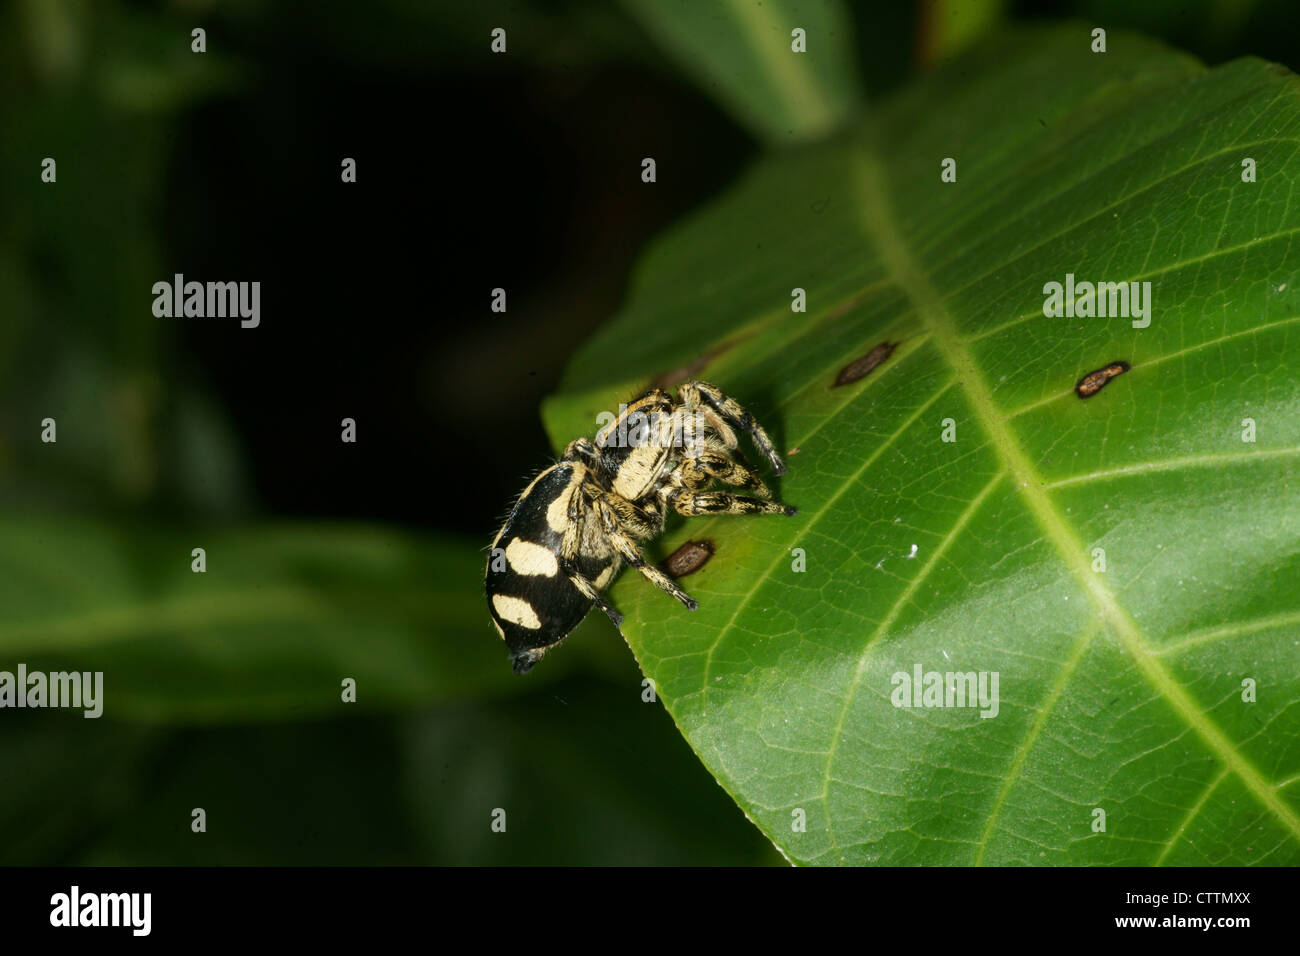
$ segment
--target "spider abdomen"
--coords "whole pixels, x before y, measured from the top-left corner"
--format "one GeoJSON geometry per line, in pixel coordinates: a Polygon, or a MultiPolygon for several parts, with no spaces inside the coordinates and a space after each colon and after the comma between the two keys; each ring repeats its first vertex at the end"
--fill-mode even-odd
{"type": "Polygon", "coordinates": [[[588,470],[578,462],[562,462],[544,471],[525,489],[493,544],[485,582],[491,619],[510,649],[517,673],[530,669],[545,649],[555,644],[581,622],[594,602],[579,591],[565,571],[566,563],[591,580],[607,584],[616,570],[616,555],[590,536],[582,542],[583,521],[576,528],[570,517],[574,495],[579,495],[588,470]],[[566,535],[579,535],[580,550],[569,559],[565,557],[566,535]]]}

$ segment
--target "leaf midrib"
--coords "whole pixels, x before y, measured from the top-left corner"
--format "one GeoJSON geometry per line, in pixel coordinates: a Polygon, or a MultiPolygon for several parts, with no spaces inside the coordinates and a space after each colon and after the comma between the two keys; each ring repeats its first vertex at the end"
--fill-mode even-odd
{"type": "Polygon", "coordinates": [[[800,118],[806,129],[822,132],[834,124],[834,112],[826,98],[824,89],[808,67],[810,58],[793,54],[786,49],[784,28],[771,8],[741,0],[728,0],[732,15],[746,35],[749,44],[759,58],[771,70],[773,95],[785,100],[787,116],[800,118]]]}
{"type": "Polygon", "coordinates": [[[1005,469],[1011,474],[1016,491],[1048,540],[1151,686],[1260,803],[1275,816],[1300,841],[1300,816],[1281,799],[1276,791],[1165,669],[1144,635],[1107,586],[1091,571],[1082,542],[1048,495],[1045,484],[996,403],[967,343],[962,341],[940,295],[913,258],[896,223],[888,195],[887,174],[875,153],[863,148],[854,170],[864,231],[909,299],[939,352],[965,388],[971,407],[1005,469]]]}

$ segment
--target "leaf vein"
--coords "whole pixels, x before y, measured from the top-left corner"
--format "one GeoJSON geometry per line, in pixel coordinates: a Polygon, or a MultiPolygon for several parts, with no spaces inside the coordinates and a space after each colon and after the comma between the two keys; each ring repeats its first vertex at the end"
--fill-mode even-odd
{"type": "Polygon", "coordinates": [[[873,150],[864,150],[856,171],[865,231],[916,306],[921,322],[931,330],[933,342],[956,373],[983,428],[1011,476],[1022,501],[1073,576],[1080,583],[1141,674],[1178,717],[1199,736],[1208,749],[1241,780],[1243,785],[1295,838],[1300,841],[1300,815],[1282,799],[1245,756],[1163,666],[1140,630],[1098,574],[1092,573],[1082,543],[1059,510],[995,400],[970,349],[959,338],[941,296],[912,257],[896,225],[886,186],[886,174],[873,150]]]}

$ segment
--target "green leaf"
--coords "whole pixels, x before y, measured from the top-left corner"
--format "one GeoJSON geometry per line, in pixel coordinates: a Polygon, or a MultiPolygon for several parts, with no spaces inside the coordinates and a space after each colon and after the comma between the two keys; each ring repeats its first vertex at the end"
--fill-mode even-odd
{"type": "Polygon", "coordinates": [[[696,0],[624,0],[625,6],[677,64],[738,121],[768,143],[790,143],[819,138],[842,125],[858,105],[860,95],[852,55],[849,16],[839,0],[723,0],[717,3],[701,3],[696,0]],[[804,52],[794,51],[792,30],[803,29],[804,52]]]}
{"type": "Polygon", "coordinates": [[[1299,276],[1295,267],[1300,216],[1300,90],[1286,69],[1247,58],[1212,69],[1140,37],[1111,32],[1107,54],[1092,54],[1086,25],[1007,35],[898,95],[850,137],[759,162],[729,194],[663,239],[645,256],[627,307],[578,354],[543,414],[557,448],[651,381],[711,380],[749,406],[789,456],[776,495],[801,509],[796,518],[732,517],[676,523],[649,551],[659,558],[689,539],[711,539],[717,553],[683,583],[701,606],[692,614],[629,572],[610,591],[632,647],[691,746],[752,820],[793,860],[801,863],[974,864],[1294,864],[1300,861],[1300,500],[1299,276]],[[1044,316],[1045,285],[1070,273],[1082,281],[1151,281],[1152,320],[1044,316]],[[896,675],[997,672],[1000,706],[988,720],[975,707],[895,707],[896,675]],[[898,347],[866,378],[835,388],[839,370],[885,341],[898,347]],[[1119,359],[1132,367],[1085,401],[1073,392],[1079,377],[1119,359]],[[940,182],[942,158],[957,158],[958,182],[940,182]],[[791,289],[807,289],[808,313],[791,313],[791,289]],[[1245,158],[1257,163],[1258,182],[1241,181],[1245,158]]]}
{"type": "Polygon", "coordinates": [[[427,541],[380,528],[279,524],[234,530],[162,531],[89,522],[10,520],[0,530],[0,669],[11,671],[21,662],[31,671],[103,671],[104,716],[116,719],[208,723],[300,718],[351,707],[361,710],[398,710],[514,689],[505,656],[486,618],[482,596],[483,555],[477,542],[427,541]],[[343,679],[356,680],[356,705],[342,703],[343,679]],[[193,548],[204,548],[206,571],[191,571],[193,548]]]}

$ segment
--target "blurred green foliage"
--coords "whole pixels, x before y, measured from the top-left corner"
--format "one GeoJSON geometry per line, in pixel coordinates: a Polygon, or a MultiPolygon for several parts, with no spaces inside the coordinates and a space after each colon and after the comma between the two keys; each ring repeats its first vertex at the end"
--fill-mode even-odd
{"type": "MultiPolygon", "coordinates": [[[[304,46],[328,55],[423,71],[463,69],[480,48],[480,12],[409,3],[311,5],[299,19],[266,3],[143,5],[32,0],[0,13],[0,130],[0,509],[0,669],[104,671],[106,715],[94,721],[75,711],[0,711],[0,864],[769,863],[779,858],[699,765],[658,705],[644,703],[636,664],[606,622],[592,620],[573,638],[574,652],[524,682],[515,677],[482,607],[483,541],[325,522],[286,522],[260,516],[240,438],[174,329],[150,315],[143,291],[171,272],[165,211],[174,145],[184,123],[207,104],[259,84],[256,37],[294,23],[304,46]],[[208,28],[208,54],[191,55],[189,30],[198,22],[208,28]],[[41,420],[57,419],[58,443],[40,442],[41,420]],[[58,161],[55,187],[39,180],[46,155],[58,161]],[[357,680],[357,704],[339,701],[344,677],[357,680]],[[491,810],[507,809],[507,834],[491,832],[491,810]],[[193,547],[206,549],[207,573],[189,571],[193,547]],[[189,829],[195,806],[207,812],[206,834],[189,829]]],[[[567,11],[518,5],[511,22],[515,49],[546,66],[641,56],[654,49],[593,5],[581,6],[590,35],[570,31],[567,11]]]]}

